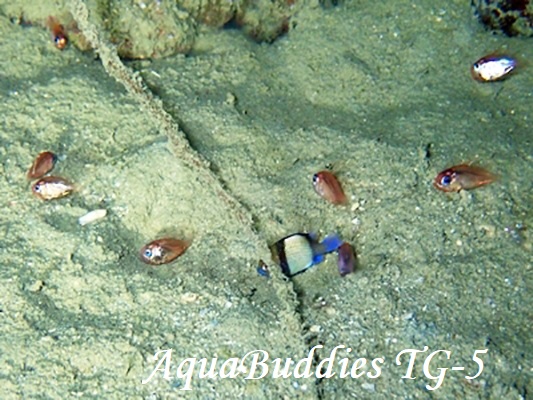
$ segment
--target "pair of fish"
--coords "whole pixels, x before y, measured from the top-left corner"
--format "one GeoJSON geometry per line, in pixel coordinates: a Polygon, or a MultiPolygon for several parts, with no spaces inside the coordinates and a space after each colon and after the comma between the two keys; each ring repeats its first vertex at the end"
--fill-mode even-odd
{"type": "Polygon", "coordinates": [[[43,200],[50,200],[64,197],[72,193],[74,189],[74,185],[66,179],[58,176],[44,176],[53,170],[58,157],[53,153],[49,151],[45,151],[38,154],[27,173],[28,180],[38,179],[32,186],[32,191],[35,196],[43,200]]]}
{"type": "MultiPolygon", "coordinates": [[[[497,176],[483,168],[469,164],[461,164],[445,170],[438,174],[434,181],[434,186],[438,189],[447,192],[456,192],[473,189],[492,183],[497,179],[497,176]]],[[[515,58],[506,55],[494,53],[483,57],[471,65],[471,74],[474,79],[480,82],[492,82],[504,80],[519,67],[518,62],[515,58]]]]}
{"type": "MultiPolygon", "coordinates": [[[[285,237],[276,242],[270,247],[274,261],[279,265],[284,275],[288,277],[292,277],[301,273],[325,260],[325,255],[334,251],[338,251],[338,267],[340,275],[344,276],[354,271],[356,262],[355,257],[355,253],[351,245],[343,241],[336,235],[330,235],[320,242],[315,234],[309,233],[296,233],[285,237]]],[[[261,259],[257,270],[259,274],[265,276],[269,275],[268,267],[261,259]]]]}
{"type": "MultiPolygon", "coordinates": [[[[491,183],[498,179],[496,175],[481,167],[470,164],[461,164],[449,168],[439,173],[434,180],[434,186],[441,191],[450,192],[458,192],[462,190],[471,190],[491,183]]],[[[337,178],[330,171],[321,171],[313,175],[313,183],[315,191],[322,197],[333,204],[346,204],[347,200],[343,190],[337,178]]]]}

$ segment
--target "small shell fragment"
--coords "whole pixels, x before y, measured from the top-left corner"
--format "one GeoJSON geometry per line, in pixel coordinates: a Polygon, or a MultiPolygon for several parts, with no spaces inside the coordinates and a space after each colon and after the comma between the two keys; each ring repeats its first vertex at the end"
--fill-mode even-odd
{"type": "Polygon", "coordinates": [[[78,223],[82,226],[95,222],[106,217],[107,213],[107,209],[98,209],[91,211],[82,216],[78,218],[78,223]]]}
{"type": "Polygon", "coordinates": [[[45,151],[38,154],[33,163],[29,169],[27,173],[27,179],[30,180],[35,179],[39,179],[52,170],[54,166],[57,159],[57,156],[53,153],[49,151],[45,151]]]}
{"type": "Polygon", "coordinates": [[[56,176],[46,176],[36,182],[32,186],[32,191],[35,196],[43,200],[49,200],[61,198],[66,196],[73,192],[74,188],[73,184],[67,180],[63,178],[56,176]]]}

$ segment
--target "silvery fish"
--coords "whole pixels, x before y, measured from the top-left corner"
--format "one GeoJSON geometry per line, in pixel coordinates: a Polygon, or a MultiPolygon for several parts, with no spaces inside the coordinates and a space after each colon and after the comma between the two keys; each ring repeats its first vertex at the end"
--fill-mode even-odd
{"type": "Polygon", "coordinates": [[[283,272],[286,276],[291,277],[303,272],[309,268],[324,261],[325,255],[338,249],[342,245],[342,240],[336,235],[327,236],[322,242],[319,242],[316,235],[311,233],[295,233],[279,240],[270,247],[274,260],[279,264],[283,272]]]}
{"type": "Polygon", "coordinates": [[[46,176],[35,182],[32,186],[32,191],[35,196],[43,200],[49,200],[61,198],[73,193],[74,187],[72,183],[65,179],[57,176],[46,176]]]}
{"type": "Polygon", "coordinates": [[[492,82],[502,80],[504,79],[517,68],[518,64],[514,58],[504,55],[493,54],[481,58],[471,66],[471,74],[474,79],[481,82],[492,82]]]}

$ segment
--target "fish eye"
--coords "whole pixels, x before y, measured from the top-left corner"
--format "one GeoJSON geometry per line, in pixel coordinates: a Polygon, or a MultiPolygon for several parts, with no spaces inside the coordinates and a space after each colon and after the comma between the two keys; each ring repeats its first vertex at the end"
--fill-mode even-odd
{"type": "Polygon", "coordinates": [[[35,184],[34,187],[34,191],[36,192],[40,192],[41,190],[41,185],[39,184],[35,184]]]}
{"type": "Polygon", "coordinates": [[[143,253],[143,255],[144,257],[149,259],[150,258],[151,258],[153,254],[151,249],[145,249],[143,253]]]}
{"type": "Polygon", "coordinates": [[[319,180],[318,174],[314,174],[313,177],[313,182],[314,184],[318,182],[317,181],[319,180]]]}
{"type": "Polygon", "coordinates": [[[441,180],[441,184],[444,186],[449,186],[452,180],[452,179],[450,175],[444,175],[441,180]]]}

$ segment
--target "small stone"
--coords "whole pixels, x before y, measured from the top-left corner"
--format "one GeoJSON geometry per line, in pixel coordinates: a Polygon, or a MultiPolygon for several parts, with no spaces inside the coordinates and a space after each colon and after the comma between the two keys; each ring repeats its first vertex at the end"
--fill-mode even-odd
{"type": "Polygon", "coordinates": [[[107,214],[107,210],[103,209],[98,209],[89,212],[82,216],[78,219],[78,223],[83,226],[88,224],[93,223],[101,219],[105,218],[107,214]]]}

